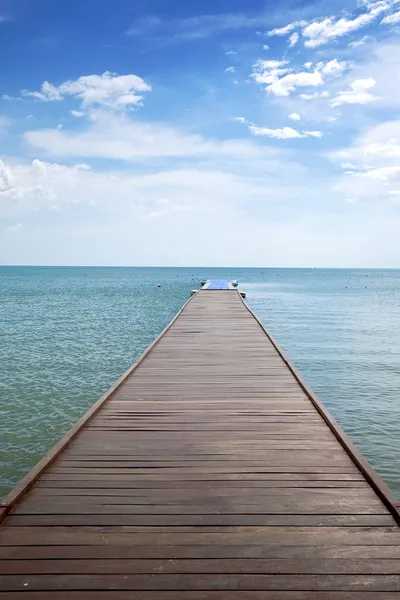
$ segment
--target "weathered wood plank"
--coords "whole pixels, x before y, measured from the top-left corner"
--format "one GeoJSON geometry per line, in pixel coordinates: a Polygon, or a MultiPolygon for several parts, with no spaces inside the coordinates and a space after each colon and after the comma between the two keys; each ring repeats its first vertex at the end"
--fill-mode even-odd
{"type": "Polygon", "coordinates": [[[10,515],[9,525],[14,527],[29,526],[61,526],[65,527],[80,526],[102,526],[106,527],[125,526],[144,526],[148,527],[169,526],[177,527],[188,526],[203,527],[207,526],[226,527],[235,526],[239,527],[270,526],[305,527],[303,526],[336,527],[342,526],[349,527],[389,527],[392,523],[391,515],[316,514],[304,515],[288,514],[282,515],[254,514],[227,515],[221,514],[195,515],[170,515],[114,514],[117,512],[102,514],[89,514],[83,511],[78,515],[61,514],[53,515],[10,515]]]}
{"type": "Polygon", "coordinates": [[[346,590],[363,591],[391,591],[400,592],[400,579],[398,575],[296,575],[214,574],[120,574],[50,575],[0,575],[0,590],[8,591],[33,590],[149,590],[225,590],[296,590],[323,591],[327,590],[336,591],[346,590]]]}
{"type": "Polygon", "coordinates": [[[122,526],[114,527],[96,527],[92,526],[74,527],[48,527],[32,526],[14,527],[10,526],[0,528],[0,546],[75,545],[161,545],[258,545],[263,544],[288,546],[300,546],[336,544],[341,545],[379,545],[400,546],[400,530],[397,526],[372,528],[359,527],[215,527],[145,527],[122,526]]]}
{"type": "MultiPolygon", "coordinates": [[[[356,591],[294,591],[241,591],[200,591],[196,590],[184,591],[126,591],[97,590],[95,591],[85,590],[84,595],[85,600],[398,600],[398,592],[356,591]]],[[[82,596],[80,591],[29,591],[29,600],[81,600],[82,596]]],[[[15,591],[12,596],[12,600],[27,600],[26,591],[22,592],[15,591]]],[[[0,600],[10,600],[9,592],[0,592],[0,600]]]]}
{"type": "Polygon", "coordinates": [[[281,545],[251,545],[247,546],[233,545],[224,546],[220,545],[198,546],[180,545],[176,546],[148,545],[137,546],[131,545],[114,545],[105,544],[97,546],[92,545],[70,546],[0,546],[0,559],[5,561],[51,559],[143,559],[228,559],[305,559],[318,561],[324,559],[375,559],[379,560],[392,559],[400,560],[400,546],[338,545],[287,546],[281,545]]]}
{"type": "Polygon", "coordinates": [[[376,574],[387,575],[400,575],[400,559],[323,559],[319,560],[311,559],[304,559],[299,557],[295,559],[208,559],[124,559],[78,559],[36,560],[0,561],[0,575],[63,574],[165,574],[274,574],[309,574],[334,575],[349,574],[372,575],[376,574]]]}

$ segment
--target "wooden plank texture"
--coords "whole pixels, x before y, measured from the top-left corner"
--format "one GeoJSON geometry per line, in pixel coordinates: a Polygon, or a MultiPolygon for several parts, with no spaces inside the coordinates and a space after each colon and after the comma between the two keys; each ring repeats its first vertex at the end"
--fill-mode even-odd
{"type": "Polygon", "coordinates": [[[140,600],[331,600],[392,599],[400,597],[400,533],[390,492],[345,437],[235,291],[201,291],[192,298],[154,345],[56,447],[6,501],[3,513],[8,513],[0,526],[0,599],[26,597],[32,600],[140,600]]]}

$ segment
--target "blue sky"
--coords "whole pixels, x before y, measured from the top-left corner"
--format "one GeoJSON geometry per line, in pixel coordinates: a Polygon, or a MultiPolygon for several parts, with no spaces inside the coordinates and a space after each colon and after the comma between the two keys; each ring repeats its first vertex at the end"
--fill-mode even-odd
{"type": "Polygon", "coordinates": [[[123,0],[0,0],[0,50],[2,59],[0,83],[0,264],[4,264],[391,267],[400,267],[400,0],[258,2],[123,0]]]}

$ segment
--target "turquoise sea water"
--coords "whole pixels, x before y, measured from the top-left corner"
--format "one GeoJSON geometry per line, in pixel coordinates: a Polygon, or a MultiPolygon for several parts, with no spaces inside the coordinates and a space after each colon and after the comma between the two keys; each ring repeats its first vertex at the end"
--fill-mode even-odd
{"type": "Polygon", "coordinates": [[[396,493],[400,495],[400,270],[231,269],[165,268],[70,268],[0,267],[0,497],[10,489],[128,367],[165,326],[186,300],[202,278],[239,279],[241,288],[247,292],[247,301],[358,447],[396,493]]]}

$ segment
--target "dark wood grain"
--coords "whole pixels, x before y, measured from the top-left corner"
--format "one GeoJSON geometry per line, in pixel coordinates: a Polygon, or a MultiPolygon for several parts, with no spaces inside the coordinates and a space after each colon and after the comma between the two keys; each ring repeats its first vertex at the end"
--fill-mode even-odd
{"type": "Polygon", "coordinates": [[[380,545],[376,546],[364,545],[314,545],[310,546],[260,545],[250,545],[246,546],[236,545],[179,545],[175,546],[165,545],[118,545],[102,544],[104,545],[58,546],[0,546],[0,560],[7,561],[57,559],[160,559],[270,559],[311,560],[334,559],[355,559],[400,560],[400,546],[380,545]]]}
{"type": "Polygon", "coordinates": [[[328,574],[393,575],[400,575],[400,559],[325,559],[317,560],[298,557],[294,559],[208,559],[113,559],[108,558],[55,560],[46,559],[7,561],[0,561],[0,575],[31,574],[128,574],[136,573],[153,574],[161,573],[166,574],[241,574],[319,574],[324,575],[328,574]]]}
{"type": "MultiPolygon", "coordinates": [[[[99,590],[93,591],[85,590],[84,594],[74,591],[50,591],[29,591],[28,600],[76,600],[84,598],[84,600],[398,600],[398,592],[356,591],[276,591],[255,591],[251,590],[227,592],[218,590],[208,591],[191,590],[187,591],[176,590],[172,591],[162,591],[158,590],[146,591],[125,591],[99,590]]],[[[15,591],[11,597],[14,600],[27,600],[26,591],[22,592],[15,591]]],[[[11,592],[0,592],[0,600],[9,600],[11,592]]]]}
{"type": "Polygon", "coordinates": [[[103,590],[111,589],[116,590],[218,590],[222,591],[237,590],[274,590],[339,591],[343,590],[366,591],[393,591],[400,592],[400,577],[396,575],[369,575],[349,574],[345,575],[283,574],[232,574],[228,573],[218,574],[172,574],[154,573],[152,574],[104,574],[54,575],[50,574],[42,575],[0,575],[0,590],[8,591],[33,590],[103,590]]]}
{"type": "Polygon", "coordinates": [[[325,545],[330,544],[341,546],[354,545],[379,545],[400,546],[400,532],[398,526],[373,528],[365,527],[240,527],[235,526],[215,527],[167,527],[163,526],[151,527],[126,526],[112,527],[86,526],[82,527],[32,526],[13,527],[9,525],[0,529],[0,546],[75,545],[126,545],[130,546],[155,545],[199,545],[203,546],[224,545],[257,545],[261,544],[291,546],[325,545]]]}

